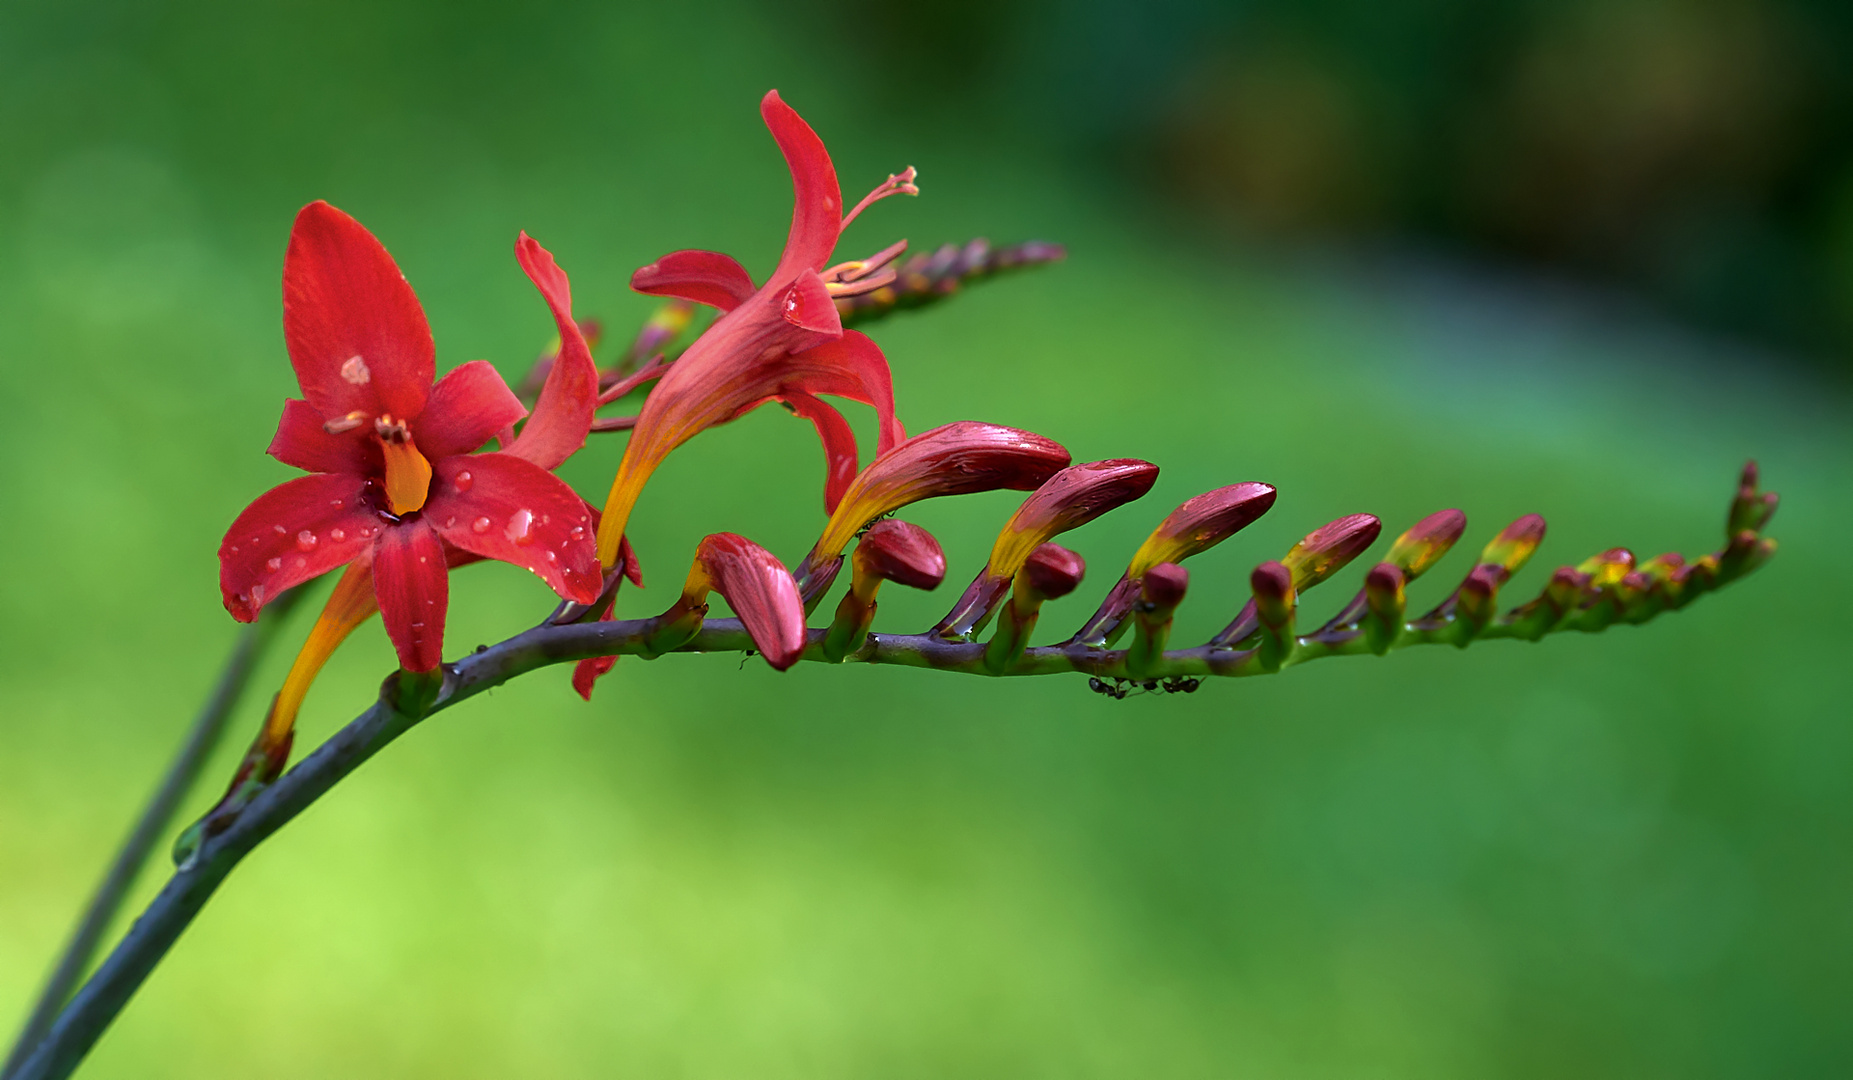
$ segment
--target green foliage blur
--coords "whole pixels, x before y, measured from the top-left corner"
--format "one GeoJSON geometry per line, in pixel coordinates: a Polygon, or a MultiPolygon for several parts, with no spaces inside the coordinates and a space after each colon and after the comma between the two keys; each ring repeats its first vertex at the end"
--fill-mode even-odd
{"type": "MultiPolygon", "coordinates": [[[[1622,49],[1768,49],[1783,79],[1808,76],[1740,22],[1785,9],[1629,5],[1696,30],[1620,39],[1568,20],[1533,75],[1471,33],[1440,35],[1450,4],[1414,6],[1387,32],[1361,5],[1322,4],[1294,48],[1258,37],[1219,68],[1167,60],[1223,46],[1176,0],[1145,15],[1032,7],[7,2],[0,7],[0,1015],[10,1035],[132,816],[148,795],[234,638],[215,580],[218,538],[238,509],[291,472],[262,455],[282,399],[294,390],[280,335],[279,275],[291,215],[327,197],[372,227],[398,258],[433,322],[442,367],[491,358],[512,380],[548,339],[546,310],[516,267],[518,229],[541,239],[572,275],[581,312],[623,335],[651,305],[625,289],[635,266],[677,247],[720,247],[762,273],[774,260],[789,213],[789,187],[755,103],[775,85],[825,135],[851,195],[912,163],[922,170],[919,200],[889,200],[857,221],[846,258],[909,236],[919,247],[984,235],[1070,244],[1060,266],[1007,278],[870,328],[888,353],[911,431],[967,417],[1027,426],[1063,441],[1078,459],[1141,456],[1164,468],[1145,500],[1069,536],[1094,568],[1078,594],[1044,613],[1048,634],[1082,619],[1154,522],[1184,497],[1235,480],[1279,485],[1278,507],[1247,533],[1196,560],[1176,641],[1201,640],[1238,607],[1252,565],[1315,526],[1357,511],[1382,514],[1390,534],[1446,505],[1470,520],[1468,537],[1413,596],[1437,599],[1500,526],[1530,510],[1552,523],[1539,559],[1508,589],[1528,596],[1560,565],[1620,543],[1643,555],[1717,547],[1736,468],[1760,459],[1783,546],[1774,563],[1731,589],[1644,628],[1321,663],[1191,694],[1110,701],[1077,679],[981,679],[807,663],[782,676],[737,655],[621,661],[588,707],[571,694],[565,668],[526,678],[415,730],[272,840],[232,876],[80,1074],[95,1077],[1822,1077],[1853,1072],[1848,386],[1831,370],[1729,343],[1555,288],[1484,278],[1469,263],[1365,268],[1308,256],[1281,236],[1178,226],[1222,198],[1244,216],[1301,213],[1255,194],[1371,210],[1372,220],[1443,221],[1473,185],[1472,140],[1382,156],[1395,131],[1337,105],[1338,127],[1319,128],[1334,55],[1433,77],[1370,100],[1444,109],[1459,85],[1444,69],[1570,81],[1585,103],[1538,100],[1545,126],[1483,144],[1495,158],[1618,99],[1595,91],[1574,64],[1640,74],[1622,49]],[[1199,197],[1077,151],[1077,115],[1111,134],[1140,129],[1199,197]],[[1303,86],[1305,114],[1206,93],[1165,107],[1180,78],[1303,86]],[[1179,132],[1278,129],[1276,141],[1219,143],[1179,132]]],[[[656,475],[634,519],[648,590],[624,592],[624,614],[667,606],[696,539],[721,528],[797,559],[822,523],[820,455],[809,425],[769,408],[687,445],[656,475]]],[[[1014,496],[922,503],[911,519],[945,544],[954,580],[934,595],[885,593],[878,628],[913,629],[935,618],[986,552],[1014,496]]],[[[449,652],[529,626],[551,607],[532,578],[501,564],[462,571],[453,581],[449,652]]],[[[307,702],[300,748],[351,718],[392,665],[376,622],[337,655],[307,702]]],[[[1560,221],[1564,205],[1592,243],[1626,245],[1634,203],[1590,203],[1547,173],[1507,163],[1530,187],[1503,189],[1508,223],[1560,221]]],[[[286,634],[188,811],[202,811],[227,776],[308,617],[286,634]]],[[[564,470],[585,495],[608,484],[621,443],[598,440],[564,470]]],[[[1313,611],[1336,608],[1361,575],[1347,573],[1308,599],[1313,611]]],[[[1692,208],[1694,227],[1731,231],[1755,215],[1692,208]]],[[[1698,79],[1733,110],[1765,91],[1698,79]]]]}

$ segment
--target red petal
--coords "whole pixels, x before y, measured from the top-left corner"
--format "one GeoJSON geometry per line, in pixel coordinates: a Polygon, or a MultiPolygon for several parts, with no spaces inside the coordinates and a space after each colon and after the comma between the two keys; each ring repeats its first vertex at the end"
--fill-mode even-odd
{"type": "Polygon", "coordinates": [[[297,216],[287,251],[284,273],[284,324],[286,344],[306,399],[329,420],[358,410],[372,416],[385,412],[406,420],[417,416],[423,409],[435,372],[434,345],[422,308],[394,261],[379,241],[353,218],[319,200],[306,206],[297,216]]]}
{"type": "Polygon", "coordinates": [[[800,392],[789,392],[781,396],[797,415],[812,420],[823,445],[826,461],[825,513],[832,513],[858,471],[858,450],[853,431],[839,411],[809,394],[800,392]]]}
{"type": "Polygon", "coordinates": [[[324,416],[305,400],[287,399],[277,431],[267,452],[281,462],[310,472],[382,475],[383,463],[379,443],[371,437],[371,427],[364,427],[338,435],[329,434],[324,428],[324,416]]]}
{"type": "Polygon", "coordinates": [[[755,288],[749,273],[734,259],[722,253],[699,250],[682,250],[670,253],[634,272],[631,279],[632,289],[643,294],[683,299],[730,311],[753,295],[755,288]]]}
{"type": "Polygon", "coordinates": [[[583,604],[596,601],[602,586],[602,575],[596,551],[594,521],[583,500],[566,484],[535,464],[504,452],[449,457],[434,463],[433,494],[422,515],[448,543],[475,554],[521,566],[537,574],[560,596],[583,604]]]}
{"type": "Polygon", "coordinates": [[[252,621],[266,603],[291,587],[365,555],[383,524],[364,496],[367,478],[352,474],[318,474],[292,480],[261,495],[239,515],[224,538],[219,551],[223,600],[229,612],[240,621],[252,621]]]}
{"type": "Polygon", "coordinates": [[[464,364],[448,373],[434,386],[425,408],[412,426],[416,446],[429,460],[467,453],[481,447],[499,431],[526,415],[527,411],[491,363],[484,359],[464,364]]]}
{"type": "Polygon", "coordinates": [[[590,702],[595,683],[612,669],[617,659],[616,655],[582,660],[575,666],[571,681],[573,689],[586,701],[590,702]]]}
{"type": "Polygon", "coordinates": [[[519,263],[541,293],[553,314],[562,344],[541,391],[533,413],[508,452],[550,471],[584,446],[598,403],[598,374],[587,343],[572,314],[570,281],[545,248],[522,232],[515,247],[519,263]]]}
{"type": "Polygon", "coordinates": [[[821,271],[826,266],[839,238],[843,209],[842,198],[834,167],[821,139],[773,90],[762,99],[761,114],[784,156],[792,176],[795,196],[792,223],[782,258],[771,280],[784,281],[797,270],[821,271]]]}
{"type": "Polygon", "coordinates": [[[792,373],[785,381],[787,387],[815,394],[829,394],[871,405],[878,413],[879,427],[877,455],[883,454],[906,439],[905,431],[895,414],[891,371],[879,347],[864,334],[854,330],[844,332],[842,337],[790,357],[789,367],[792,373]]]}
{"type": "Polygon", "coordinates": [[[396,649],[403,669],[413,672],[433,671],[441,662],[444,626],[447,614],[448,578],[444,546],[425,518],[416,518],[384,528],[376,545],[373,566],[376,596],[385,628],[396,649]]]}
{"type": "Polygon", "coordinates": [[[834,302],[820,276],[814,271],[806,269],[800,271],[781,300],[781,314],[787,322],[804,329],[835,336],[844,332],[834,302]]]}
{"type": "Polygon", "coordinates": [[[776,558],[760,546],[736,534],[722,533],[705,537],[698,548],[697,557],[711,578],[713,590],[721,594],[739,617],[759,651],[775,669],[784,671],[798,661],[806,644],[805,611],[793,577],[776,558]]]}

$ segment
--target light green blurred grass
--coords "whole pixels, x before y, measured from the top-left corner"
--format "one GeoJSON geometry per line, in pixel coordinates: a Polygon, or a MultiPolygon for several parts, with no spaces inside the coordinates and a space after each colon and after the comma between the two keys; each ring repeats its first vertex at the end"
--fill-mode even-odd
{"type": "MultiPolygon", "coordinates": [[[[291,213],[326,196],[380,233],[427,304],[444,366],[487,355],[513,376],[547,336],[547,316],[509,254],[525,226],[572,272],[581,309],[623,328],[649,309],[622,287],[631,268],[675,246],[721,246],[763,271],[784,231],[787,189],[753,102],[777,84],[829,139],[848,190],[915,163],[928,194],[871,211],[844,248],[1032,235],[1071,243],[1070,262],[878,327],[910,428],[981,417],[1046,431],[1084,458],[1143,455],[1165,470],[1151,497],[1073,535],[1094,583],[1045,619],[1076,622],[1152,523],[1184,496],[1238,479],[1278,483],[1278,508],[1241,538],[1196,561],[1185,636],[1213,631],[1237,607],[1246,569],[1329,517],[1369,509],[1395,530],[1442,505],[1467,510],[1470,546],[1527,510],[1551,519],[1546,549],[1515,591],[1602,547],[1715,547],[1735,468],[1753,454],[1783,496],[1780,557],[1757,578],[1643,630],[1326,663],[1165,699],[1100,700],[1074,679],[982,681],[913,671],[802,666],[783,677],[729,655],[621,663],[589,707],[570,695],[564,670],[531,677],[418,729],[247,860],[100,1046],[85,1075],[1463,1077],[1835,1075],[1849,1066],[1848,676],[1848,393],[1769,359],[1476,283],[1332,273],[1275,255],[1208,250],[1152,209],[1057,170],[1022,132],[883,125],[880,97],[848,94],[880,61],[831,51],[828,30],[734,7],[687,15],[559,8],[528,16],[471,8],[60,12],[10,12],[0,195],[0,391],[10,404],[0,584],[0,1017],[20,1016],[106,859],[188,722],[234,632],[216,597],[213,550],[236,510],[289,471],[260,455],[291,382],[280,341],[276,280],[291,213]]],[[[634,526],[651,589],[624,597],[636,613],[662,606],[702,532],[737,529],[796,559],[821,523],[821,458],[807,426],[768,409],[690,444],[657,475],[634,526]]],[[[450,651],[507,636],[547,609],[543,588],[494,565],[456,577],[450,651]]],[[[304,747],[353,715],[391,662],[376,625],[337,656],[304,713],[304,747]]],[[[961,576],[974,572],[1013,498],[997,495],[920,506],[961,576]]],[[[599,442],[566,472],[596,498],[619,449],[599,442]]],[[[886,596],[883,625],[920,625],[951,600],[886,596]]],[[[259,691],[230,741],[256,724],[259,691]]]]}

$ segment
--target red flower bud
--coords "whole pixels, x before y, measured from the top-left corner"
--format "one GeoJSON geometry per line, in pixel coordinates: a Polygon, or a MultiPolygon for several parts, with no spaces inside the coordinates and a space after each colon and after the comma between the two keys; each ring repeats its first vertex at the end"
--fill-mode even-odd
{"type": "Polygon", "coordinates": [[[1081,555],[1057,544],[1046,543],[1037,547],[1026,561],[1017,578],[1037,597],[1043,600],[1058,599],[1071,593],[1082,581],[1085,571],[1085,561],[1081,555]]]}
{"type": "Polygon", "coordinates": [[[1415,580],[1450,550],[1463,534],[1466,524],[1466,516],[1458,509],[1446,509],[1427,516],[1400,536],[1393,545],[1385,561],[1401,570],[1405,581],[1415,580]]]}
{"type": "Polygon", "coordinates": [[[1381,530],[1381,522],[1372,514],[1355,514],[1334,521],[1320,527],[1296,544],[1281,561],[1291,571],[1296,591],[1304,591],[1326,580],[1373,544],[1381,530]]]}
{"type": "Polygon", "coordinates": [[[904,521],[886,519],[872,526],[859,542],[853,556],[857,580],[869,576],[923,590],[932,590],[942,582],[946,571],[946,558],[937,540],[924,528],[904,521]]]}

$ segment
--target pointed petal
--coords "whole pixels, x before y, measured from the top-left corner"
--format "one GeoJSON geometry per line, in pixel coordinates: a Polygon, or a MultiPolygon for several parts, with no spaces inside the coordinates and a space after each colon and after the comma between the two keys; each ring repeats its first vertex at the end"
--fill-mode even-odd
{"type": "Polygon", "coordinates": [[[423,516],[447,543],[476,554],[530,569],[561,597],[585,604],[596,601],[603,585],[595,547],[593,518],[583,500],[565,483],[535,464],[505,452],[450,457],[434,463],[435,482],[423,516]]]}
{"type": "Polygon", "coordinates": [[[841,320],[833,299],[821,278],[814,270],[802,269],[782,297],[780,311],[785,321],[802,329],[833,336],[842,334],[841,320]]]}
{"type": "Polygon", "coordinates": [[[371,428],[360,428],[338,435],[328,433],[323,426],[324,416],[308,402],[300,399],[287,399],[276,433],[266,452],[281,462],[311,472],[381,475],[384,467],[379,443],[371,437],[371,428]]]}
{"type": "Polygon", "coordinates": [[[868,404],[876,409],[878,416],[878,457],[906,439],[905,431],[895,414],[891,370],[879,347],[864,334],[852,330],[833,340],[790,357],[784,383],[789,388],[812,394],[829,394],[868,404]]]}
{"type": "Polygon", "coordinates": [[[631,279],[632,289],[643,294],[682,299],[715,307],[724,312],[730,311],[753,295],[755,288],[750,275],[736,260],[722,253],[702,250],[680,250],[668,254],[634,272],[631,279]]]}
{"type": "Polygon", "coordinates": [[[444,546],[426,518],[418,517],[384,528],[375,547],[373,567],[376,596],[384,625],[405,670],[412,672],[433,671],[441,662],[444,626],[447,614],[448,578],[444,546]]]}
{"type": "Polygon", "coordinates": [[[365,555],[382,523],[364,496],[367,478],[352,474],[318,474],[294,479],[263,494],[238,516],[223,540],[219,551],[223,600],[229,612],[241,622],[254,620],[264,604],[289,588],[365,555]]]}
{"type": "Polygon", "coordinates": [[[576,664],[571,679],[572,688],[586,701],[590,701],[597,681],[612,670],[617,660],[616,655],[582,660],[576,664]]]}
{"type": "Polygon", "coordinates": [[[353,218],[322,201],[310,203],[297,216],[288,247],[284,272],[284,329],[288,351],[306,399],[329,420],[357,410],[372,416],[385,412],[403,420],[416,417],[423,408],[435,374],[434,345],[422,308],[394,261],[380,242],[353,218]]]}
{"type": "Polygon", "coordinates": [[[853,431],[839,411],[809,394],[800,392],[789,392],[781,397],[796,414],[813,422],[823,446],[826,460],[825,513],[833,512],[858,471],[858,450],[853,431]]]}
{"type": "Polygon", "coordinates": [[[835,169],[820,137],[772,90],[761,101],[762,118],[778,144],[791,172],[795,194],[793,218],[786,246],[772,279],[781,281],[802,268],[820,272],[827,264],[839,236],[843,209],[842,198],[835,169]]]}
{"type": "Polygon", "coordinates": [[[598,374],[587,343],[572,315],[570,281],[545,248],[522,232],[515,247],[519,263],[543,295],[554,317],[562,344],[531,415],[508,452],[551,471],[584,445],[598,402],[598,374]]]}
{"type": "Polygon", "coordinates": [[[434,387],[424,410],[412,426],[415,443],[428,460],[468,453],[481,447],[499,431],[527,415],[527,411],[491,363],[484,359],[466,363],[446,374],[434,387]]]}
{"type": "Polygon", "coordinates": [[[712,587],[728,601],[767,662],[777,670],[786,670],[800,659],[806,643],[805,612],[792,576],[773,554],[738,534],[722,533],[704,537],[695,556],[710,578],[712,587]]]}

